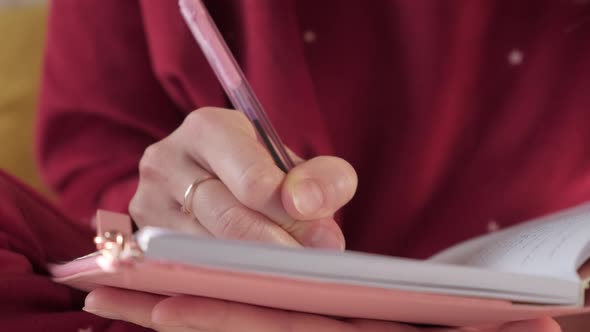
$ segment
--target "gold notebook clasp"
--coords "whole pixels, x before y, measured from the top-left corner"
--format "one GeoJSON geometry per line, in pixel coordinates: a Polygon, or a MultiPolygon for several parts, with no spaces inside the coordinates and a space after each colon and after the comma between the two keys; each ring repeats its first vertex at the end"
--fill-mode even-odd
{"type": "Polygon", "coordinates": [[[116,270],[118,266],[131,263],[143,259],[143,252],[135,240],[132,232],[131,221],[128,215],[103,210],[99,210],[97,214],[97,235],[94,239],[97,249],[100,252],[101,256],[98,262],[104,270],[116,270]]]}
{"type": "Polygon", "coordinates": [[[123,233],[118,231],[107,231],[100,235],[96,236],[94,240],[98,250],[108,259],[110,260],[122,262],[140,259],[143,257],[143,253],[135,241],[132,236],[123,233]]]}

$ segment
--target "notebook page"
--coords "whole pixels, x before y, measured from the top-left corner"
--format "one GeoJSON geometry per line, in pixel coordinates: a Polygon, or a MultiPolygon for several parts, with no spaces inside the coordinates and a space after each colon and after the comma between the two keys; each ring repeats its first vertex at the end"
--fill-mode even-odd
{"type": "Polygon", "coordinates": [[[496,270],[539,275],[553,276],[570,280],[580,280],[576,270],[590,257],[590,203],[555,214],[546,216],[511,228],[474,239],[450,248],[434,256],[429,260],[435,262],[488,268],[496,270]]]}
{"type": "Polygon", "coordinates": [[[287,276],[291,278],[333,283],[438,293],[514,300],[520,302],[560,304],[579,304],[579,282],[540,276],[533,277],[526,275],[493,271],[485,269],[366,254],[355,252],[339,252],[327,250],[299,249],[279,247],[266,244],[196,237],[190,235],[148,228],[141,230],[136,236],[139,244],[144,250],[146,259],[192,266],[197,266],[267,275],[287,276]]]}

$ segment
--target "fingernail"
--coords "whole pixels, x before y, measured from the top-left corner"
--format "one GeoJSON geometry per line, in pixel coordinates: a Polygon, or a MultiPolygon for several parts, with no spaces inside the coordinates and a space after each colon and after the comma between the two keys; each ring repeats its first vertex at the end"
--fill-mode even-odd
{"type": "Polygon", "coordinates": [[[304,179],[295,183],[292,190],[293,199],[294,205],[298,212],[304,215],[310,215],[317,212],[322,208],[324,201],[324,197],[321,189],[319,185],[314,181],[310,179],[304,179]]]}
{"type": "Polygon", "coordinates": [[[117,320],[123,320],[122,316],[116,313],[111,312],[98,309],[83,307],[82,310],[95,315],[110,319],[117,320]]]}
{"type": "Polygon", "coordinates": [[[344,242],[341,237],[336,234],[328,229],[324,228],[319,228],[312,236],[309,241],[309,245],[314,248],[321,249],[325,249],[344,250],[344,242]]]}

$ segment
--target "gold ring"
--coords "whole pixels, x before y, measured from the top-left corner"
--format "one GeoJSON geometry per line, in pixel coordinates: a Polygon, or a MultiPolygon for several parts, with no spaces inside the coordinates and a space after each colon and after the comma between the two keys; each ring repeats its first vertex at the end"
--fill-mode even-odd
{"type": "Polygon", "coordinates": [[[191,215],[193,214],[191,207],[194,193],[199,185],[204,182],[208,180],[214,179],[214,177],[208,174],[199,177],[189,185],[185,191],[184,196],[183,205],[182,203],[181,211],[186,214],[191,215]]]}

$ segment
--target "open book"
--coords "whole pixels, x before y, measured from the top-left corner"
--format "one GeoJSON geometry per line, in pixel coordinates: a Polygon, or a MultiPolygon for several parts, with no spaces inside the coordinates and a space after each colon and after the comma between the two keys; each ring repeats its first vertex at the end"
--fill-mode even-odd
{"type": "Polygon", "coordinates": [[[87,290],[103,285],[120,287],[168,295],[186,294],[211,297],[284,309],[347,317],[354,317],[449,325],[476,325],[544,316],[569,314],[584,311],[584,295],[590,279],[584,275],[583,265],[590,257],[590,203],[460,243],[426,260],[416,260],[367,254],[348,251],[343,253],[324,250],[282,248],[269,245],[198,237],[158,228],[145,228],[131,236],[129,219],[123,215],[100,211],[98,216],[99,234],[96,241],[101,250],[66,264],[51,266],[56,281],[87,290]]]}

